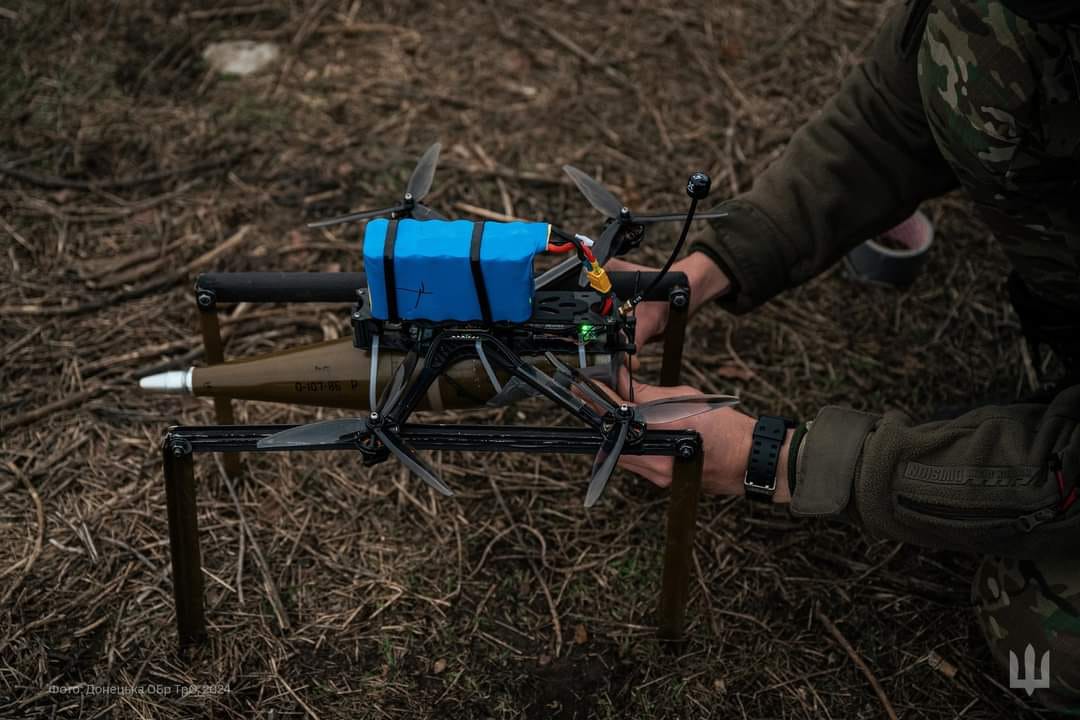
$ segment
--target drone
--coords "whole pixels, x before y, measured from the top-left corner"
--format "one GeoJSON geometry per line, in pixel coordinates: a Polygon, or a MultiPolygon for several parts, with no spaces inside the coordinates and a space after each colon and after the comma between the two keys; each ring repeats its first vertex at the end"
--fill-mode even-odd
{"type": "MultiPolygon", "coordinates": [[[[363,352],[368,359],[367,392],[353,379],[350,393],[336,380],[319,376],[322,349],[292,356],[293,390],[249,392],[246,397],[341,407],[366,406],[366,414],[256,433],[253,451],[354,449],[368,466],[394,458],[435,491],[448,497],[454,491],[419,454],[409,438],[423,438],[423,427],[441,427],[444,442],[451,436],[445,426],[420,426],[409,421],[433,390],[462,363],[474,363],[495,393],[489,405],[531,395],[545,398],[580,423],[598,444],[583,504],[591,508],[602,495],[623,452],[645,452],[650,427],[672,424],[738,401],[728,395],[689,395],[636,404],[621,401],[600,384],[617,387],[617,373],[636,351],[634,307],[656,295],[684,243],[692,221],[723,216],[723,212],[695,212],[710,190],[710,177],[698,171],[690,176],[686,189],[691,201],[687,213],[640,215],[633,212],[595,178],[568,164],[563,169],[590,205],[606,217],[596,240],[547,222],[449,219],[422,202],[431,191],[441,147],[436,141],[420,157],[398,202],[382,209],[360,211],[311,223],[311,229],[363,222],[363,273],[283,273],[277,282],[258,273],[207,273],[195,283],[200,310],[260,284],[264,300],[350,297],[351,353],[363,352]],[[682,221],[682,233],[660,272],[608,274],[605,263],[638,247],[651,224],[682,221]],[[561,261],[537,276],[533,261],[541,254],[561,256],[561,261]],[[397,363],[380,393],[377,379],[396,358],[397,363]],[[608,363],[588,365],[588,358],[606,357],[608,363]],[[329,399],[335,392],[349,402],[329,399]]],[[[209,379],[212,367],[159,373],[140,380],[143,389],[245,398],[243,390],[220,374],[209,379]]],[[[550,428],[536,428],[532,435],[519,431],[508,447],[529,449],[558,442],[550,428]]],[[[492,449],[489,434],[461,430],[449,446],[465,449],[492,449]]],[[[256,358],[221,366],[235,378],[241,370],[263,376],[256,358]]],[[[334,346],[335,366],[351,366],[347,350],[334,346]]]]}

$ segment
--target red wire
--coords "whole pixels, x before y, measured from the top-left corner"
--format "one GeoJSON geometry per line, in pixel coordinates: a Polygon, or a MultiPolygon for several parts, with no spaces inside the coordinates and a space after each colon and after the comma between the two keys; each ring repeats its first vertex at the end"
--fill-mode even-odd
{"type": "Polygon", "coordinates": [[[1062,497],[1061,511],[1065,511],[1074,504],[1077,499],[1077,491],[1076,487],[1071,488],[1070,492],[1066,496],[1065,489],[1065,484],[1063,471],[1059,469],[1055,472],[1059,490],[1059,493],[1062,497]]]}
{"type": "MultiPolygon", "coordinates": [[[[547,251],[551,253],[565,253],[575,249],[579,248],[586,259],[587,263],[586,269],[591,271],[592,267],[596,264],[596,259],[594,254],[591,249],[583,243],[577,244],[570,242],[566,242],[559,244],[549,242],[547,246],[547,251]]],[[[601,312],[602,315],[607,315],[613,310],[613,303],[612,299],[609,295],[605,300],[601,312]]]]}
{"type": "Polygon", "coordinates": [[[590,266],[596,262],[595,256],[590,248],[582,243],[580,246],[572,242],[566,242],[559,244],[549,242],[547,246],[547,252],[554,253],[565,253],[580,248],[584,257],[589,262],[590,266]]]}

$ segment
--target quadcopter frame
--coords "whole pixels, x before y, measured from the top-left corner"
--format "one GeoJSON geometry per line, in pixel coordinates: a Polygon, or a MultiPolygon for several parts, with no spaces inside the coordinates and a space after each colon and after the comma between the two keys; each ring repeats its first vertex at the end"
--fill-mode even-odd
{"type": "MultiPolygon", "coordinates": [[[[258,441],[296,426],[236,425],[230,398],[215,398],[216,426],[172,426],[166,433],[162,447],[178,636],[182,647],[203,642],[207,637],[194,470],[195,453],[222,452],[226,473],[235,478],[242,470],[238,453],[274,451],[357,450],[352,440],[317,447],[259,448],[258,441]]],[[[665,640],[681,640],[688,597],[692,550],[701,484],[703,454],[701,437],[694,431],[645,429],[640,440],[622,450],[625,455],[669,455],[675,460],[669,505],[663,575],[657,614],[658,635],[665,640]]],[[[218,303],[317,302],[355,302],[366,281],[363,273],[298,273],[207,273],[197,279],[195,292],[207,362],[214,365],[225,361],[217,313],[218,303]]],[[[532,453],[569,453],[596,454],[603,440],[595,428],[496,427],[467,425],[452,426],[408,423],[400,425],[398,435],[413,447],[426,450],[505,451],[532,453]]],[[[684,274],[670,271],[645,299],[668,301],[670,315],[663,347],[661,385],[678,385],[689,302],[689,284],[684,274]]],[[[657,273],[611,273],[617,294],[629,294],[657,273]]],[[[402,398],[398,420],[406,418],[420,386],[411,386],[413,398],[402,398]]],[[[504,349],[494,353],[508,370],[517,356],[504,349]]],[[[538,383],[534,387],[570,411],[565,402],[538,383]]],[[[450,343],[459,350],[465,345],[450,343]]]]}

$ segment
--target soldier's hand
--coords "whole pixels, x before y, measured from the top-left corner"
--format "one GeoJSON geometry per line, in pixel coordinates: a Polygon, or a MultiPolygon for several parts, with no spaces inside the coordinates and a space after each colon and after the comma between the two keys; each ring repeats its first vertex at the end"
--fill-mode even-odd
{"type": "MultiPolygon", "coordinates": [[[[730,281],[720,268],[705,254],[700,252],[692,254],[673,264],[671,272],[685,272],[690,283],[691,297],[690,309],[691,313],[708,301],[726,292],[730,286],[730,281]]],[[[642,302],[636,309],[636,341],[640,346],[662,336],[667,324],[669,308],[667,302],[642,302]]],[[[653,272],[660,268],[650,268],[639,264],[613,258],[604,265],[607,271],[628,272],[638,271],[653,272]]]]}
{"type": "MultiPolygon", "coordinates": [[[[696,430],[702,437],[704,453],[702,490],[708,495],[744,495],[743,481],[746,471],[755,419],[731,407],[717,409],[682,420],[663,424],[650,424],[648,429],[661,429],[696,430]]],[[[674,458],[657,456],[638,456],[622,454],[618,465],[643,477],[659,487],[671,485],[674,466],[674,458]]],[[[686,386],[672,387],[660,387],[634,382],[634,403],[643,403],[663,398],[699,394],[697,390],[686,386]]],[[[787,479],[787,459],[792,433],[790,429],[781,450],[776,475],[776,490],[773,502],[784,503],[791,502],[787,479]]],[[[629,393],[629,376],[624,370],[619,377],[619,401],[626,401],[629,393]]]]}

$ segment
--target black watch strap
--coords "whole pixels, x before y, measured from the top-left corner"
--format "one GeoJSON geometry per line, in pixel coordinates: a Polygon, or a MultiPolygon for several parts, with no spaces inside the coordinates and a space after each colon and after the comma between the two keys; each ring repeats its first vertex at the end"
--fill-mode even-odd
{"type": "Polygon", "coordinates": [[[776,473],[780,452],[787,430],[795,426],[796,422],[788,418],[773,416],[760,416],[757,421],[753,433],[751,446],[744,483],[745,495],[752,500],[771,503],[776,489],[776,473]]]}

